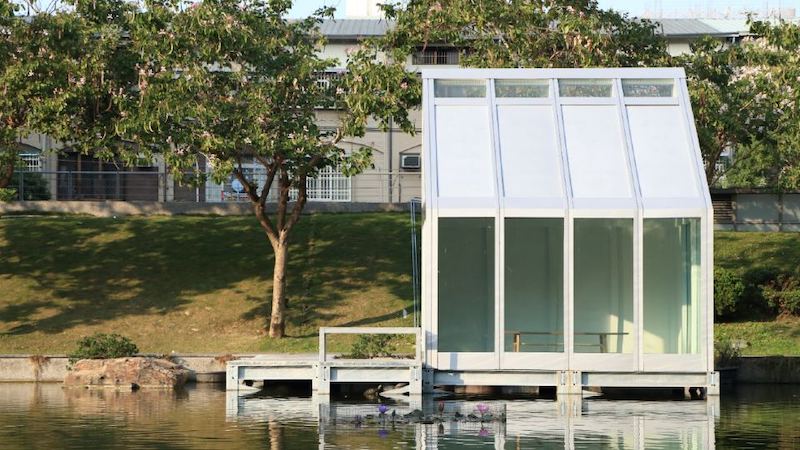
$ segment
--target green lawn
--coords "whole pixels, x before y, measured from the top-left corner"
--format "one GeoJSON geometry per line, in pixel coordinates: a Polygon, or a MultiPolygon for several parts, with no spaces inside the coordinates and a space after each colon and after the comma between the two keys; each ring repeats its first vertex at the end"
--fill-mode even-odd
{"type": "Polygon", "coordinates": [[[744,274],[760,270],[771,269],[786,273],[800,273],[800,233],[794,232],[724,232],[716,231],[715,236],[715,264],[744,274]]]}
{"type": "Polygon", "coordinates": [[[408,214],[329,214],[304,216],[295,228],[290,255],[288,339],[272,340],[264,335],[271,281],[272,251],[253,217],[136,217],[112,219],[77,216],[7,217],[0,219],[0,353],[57,353],[71,350],[80,337],[98,331],[115,332],[131,337],[144,352],[297,352],[316,351],[318,326],[387,326],[410,325],[412,308],[410,233],[408,214]],[[404,308],[410,314],[403,320],[404,308]]]}
{"type": "MultiPolygon", "coordinates": [[[[715,232],[715,265],[735,271],[746,278],[757,279],[760,273],[782,273],[800,275],[800,233],[750,232],[715,232]]],[[[748,346],[742,351],[746,355],[800,355],[800,318],[776,318],[757,309],[744,311],[737,322],[716,324],[715,334],[719,338],[725,338],[745,341],[748,346]]]]}
{"type": "Polygon", "coordinates": [[[745,355],[800,355],[800,319],[794,318],[769,321],[750,321],[731,323],[721,323],[715,325],[715,336],[719,338],[745,341],[748,345],[741,351],[745,355]]]}
{"type": "MultiPolygon", "coordinates": [[[[408,214],[375,213],[367,214],[320,214],[303,217],[295,231],[290,261],[288,338],[274,341],[264,336],[272,267],[271,250],[253,217],[138,217],[111,219],[70,216],[0,217],[0,353],[59,353],[71,350],[79,337],[99,331],[120,333],[131,337],[144,352],[316,352],[318,326],[386,326],[411,324],[410,243],[408,214]]],[[[743,272],[771,267],[789,272],[800,268],[800,233],[721,233],[716,233],[716,264],[743,272]]],[[[781,319],[759,316],[754,320],[717,324],[717,335],[749,342],[745,354],[800,354],[800,319],[781,319]]]]}

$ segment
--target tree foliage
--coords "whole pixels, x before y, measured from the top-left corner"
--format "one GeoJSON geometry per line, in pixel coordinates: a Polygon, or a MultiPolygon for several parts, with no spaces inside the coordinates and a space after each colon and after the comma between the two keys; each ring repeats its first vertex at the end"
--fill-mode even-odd
{"type": "Polygon", "coordinates": [[[0,0],[0,99],[0,188],[10,180],[17,160],[17,142],[19,138],[32,132],[44,133],[76,150],[108,159],[127,153],[118,151],[123,142],[115,128],[121,113],[117,99],[131,93],[131,81],[135,79],[135,57],[125,43],[126,36],[125,21],[134,8],[131,4],[118,0],[73,0],[68,2],[72,10],[45,12],[25,18],[16,16],[16,7],[8,0],[0,0]]]}
{"type": "Polygon", "coordinates": [[[283,0],[255,0],[244,3],[234,0],[207,0],[181,12],[176,1],[150,1],[130,22],[131,51],[143,58],[138,66],[137,95],[122,98],[124,120],[119,121],[119,132],[138,144],[136,152],[159,152],[175,175],[181,179],[201,159],[207,162],[216,181],[223,181],[232,174],[242,185],[275,255],[270,336],[284,336],[286,264],[290,232],[299,219],[307,201],[306,182],[327,167],[337,167],[347,174],[356,174],[371,165],[371,153],[366,147],[348,154],[337,145],[346,136],[364,136],[367,123],[373,116],[383,128],[392,119],[406,131],[414,131],[406,110],[420,103],[417,77],[405,71],[404,62],[380,57],[377,47],[365,44],[350,53],[345,74],[320,82],[321,75],[336,63],[320,56],[325,41],[317,27],[322,20],[332,16],[332,9],[321,9],[305,20],[290,20],[286,17],[292,2],[283,0]],[[318,114],[321,107],[335,112],[339,122],[321,125],[318,114]],[[268,202],[276,202],[274,216],[268,211],[268,202]]]}
{"type": "Polygon", "coordinates": [[[798,105],[800,90],[800,26],[786,22],[771,23],[754,21],[750,23],[752,35],[736,45],[725,45],[708,37],[692,45],[693,53],[676,58],[675,63],[686,67],[688,83],[709,183],[729,187],[761,187],[777,189],[797,189],[800,185],[800,112],[798,105]],[[720,164],[722,155],[727,150],[734,152],[729,164],[720,164]]]}
{"type": "Polygon", "coordinates": [[[666,51],[666,42],[657,35],[657,24],[647,20],[633,18],[612,10],[603,10],[594,0],[528,0],[490,1],[456,0],[411,0],[384,6],[387,17],[397,20],[397,27],[387,35],[388,48],[408,52],[431,45],[447,44],[462,49],[460,65],[472,67],[563,67],[634,66],[651,65],[663,59],[666,51]]]}

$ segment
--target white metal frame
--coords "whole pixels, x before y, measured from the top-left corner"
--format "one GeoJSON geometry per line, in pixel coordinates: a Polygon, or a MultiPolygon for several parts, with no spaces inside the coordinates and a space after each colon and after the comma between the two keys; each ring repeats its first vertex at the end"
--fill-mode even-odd
{"type": "Polygon", "coordinates": [[[689,100],[683,69],[667,68],[583,69],[457,69],[423,69],[423,189],[425,204],[425,222],[423,226],[423,326],[425,334],[425,360],[429,367],[446,371],[527,370],[571,370],[578,371],[686,373],[713,372],[713,212],[689,100]],[[512,217],[535,217],[564,218],[564,353],[526,352],[504,352],[504,219],[512,217]],[[633,285],[634,352],[625,354],[595,354],[574,352],[574,285],[574,218],[631,218],[634,226],[634,264],[633,285]],[[643,235],[644,219],[659,218],[699,218],[701,223],[701,329],[699,333],[701,351],[696,354],[643,354],[643,235]],[[491,217],[495,223],[495,353],[446,353],[437,351],[438,317],[438,219],[445,217],[491,217]],[[509,199],[505,197],[499,140],[498,107],[504,105],[548,105],[552,107],[557,131],[557,142],[564,199],[509,199]],[[612,105],[619,115],[620,132],[632,195],[631,199],[574,199],[562,110],[564,105],[612,105]],[[672,105],[681,107],[700,197],[691,199],[645,199],[642,194],[628,119],[628,107],[637,105],[672,105]],[[443,199],[438,196],[435,108],[440,105],[486,105],[490,122],[494,197],[443,199]],[[548,79],[551,86],[548,98],[495,98],[494,79],[548,79]],[[558,78],[583,79],[613,79],[613,96],[605,98],[559,97],[558,78]],[[434,79],[485,79],[487,96],[479,98],[435,98],[432,92],[434,79]],[[622,78],[649,79],[672,79],[675,83],[673,97],[626,97],[622,95],[622,78]]]}

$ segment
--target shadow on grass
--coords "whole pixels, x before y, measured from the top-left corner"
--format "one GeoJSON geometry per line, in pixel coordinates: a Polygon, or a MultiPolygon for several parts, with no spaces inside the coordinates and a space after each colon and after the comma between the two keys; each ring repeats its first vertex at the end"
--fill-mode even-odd
{"type": "MultiPolygon", "coordinates": [[[[0,300],[0,322],[17,322],[5,334],[25,334],[37,330],[47,333],[57,333],[78,325],[90,325],[129,315],[162,314],[180,309],[190,303],[190,296],[232,287],[244,280],[257,278],[263,285],[264,296],[252,296],[240,291],[236,293],[254,304],[242,319],[268,318],[273,256],[268,243],[253,217],[194,217],[109,219],[78,217],[4,218],[0,223],[0,278],[36,283],[43,290],[53,290],[56,301],[33,298],[0,300]],[[46,310],[48,317],[36,318],[46,310]]],[[[411,302],[409,231],[407,217],[401,214],[328,214],[304,216],[293,231],[288,280],[289,304],[289,329],[345,319],[335,312],[338,305],[355,292],[379,284],[393,296],[411,302]]],[[[376,322],[384,319],[385,307],[376,309],[376,322]]],[[[368,316],[372,305],[363,305],[363,310],[368,316]]]]}

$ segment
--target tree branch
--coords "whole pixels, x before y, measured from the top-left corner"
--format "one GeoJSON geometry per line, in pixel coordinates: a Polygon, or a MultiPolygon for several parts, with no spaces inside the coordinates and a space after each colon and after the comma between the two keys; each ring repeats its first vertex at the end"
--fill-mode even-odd
{"type": "Polygon", "coordinates": [[[262,188],[260,196],[260,203],[263,207],[266,203],[272,185],[274,181],[275,175],[277,171],[277,163],[272,165],[266,166],[267,172],[267,178],[262,188]]]}
{"type": "Polygon", "coordinates": [[[306,187],[307,176],[304,174],[299,177],[298,198],[292,210],[290,218],[286,225],[286,232],[288,233],[299,220],[303,209],[307,201],[307,185],[306,187]]]}
{"type": "Polygon", "coordinates": [[[277,207],[277,227],[281,237],[284,235],[286,220],[286,214],[289,198],[290,189],[291,185],[288,174],[287,174],[285,169],[280,169],[281,171],[279,178],[279,195],[277,207]]]}
{"type": "MultiPolygon", "coordinates": [[[[273,248],[277,246],[279,242],[278,234],[272,222],[266,212],[266,209],[264,203],[261,198],[253,192],[253,185],[244,176],[242,170],[241,162],[240,158],[237,158],[238,167],[233,170],[234,176],[242,183],[249,198],[254,207],[255,214],[261,226],[264,230],[273,248]]],[[[265,194],[263,198],[267,198],[265,194]]]]}

